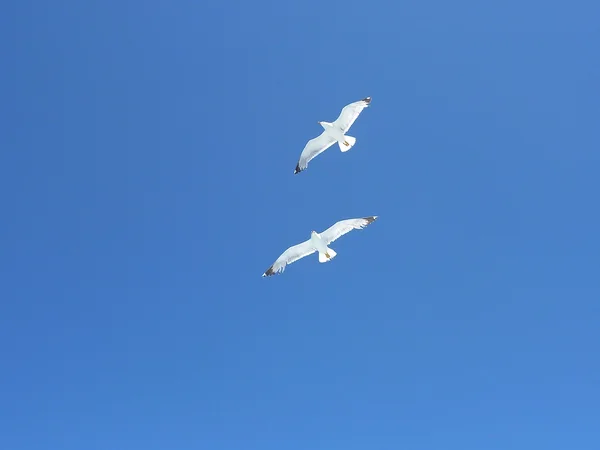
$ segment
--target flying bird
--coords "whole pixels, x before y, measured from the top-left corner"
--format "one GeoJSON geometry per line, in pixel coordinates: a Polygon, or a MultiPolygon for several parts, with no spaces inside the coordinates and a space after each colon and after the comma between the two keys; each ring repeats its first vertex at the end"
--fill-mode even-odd
{"type": "Polygon", "coordinates": [[[315,231],[311,231],[311,238],[304,242],[288,248],[275,262],[272,266],[267,269],[262,276],[271,276],[284,271],[287,264],[290,264],[298,260],[315,252],[318,252],[318,259],[321,264],[329,261],[334,258],[337,254],[334,250],[328,247],[329,245],[340,237],[355,229],[362,229],[376,220],[378,216],[369,216],[369,217],[350,219],[339,221],[329,228],[320,234],[315,231]]]}
{"type": "Polygon", "coordinates": [[[342,152],[350,150],[356,144],[356,138],[345,135],[356,120],[364,108],[368,107],[371,101],[371,97],[367,97],[359,101],[354,102],[345,106],[342,110],[338,118],[332,123],[320,121],[318,123],[322,126],[324,130],[319,136],[308,141],[302,152],[294,172],[296,174],[306,169],[309,162],[311,160],[337,142],[342,152]]]}

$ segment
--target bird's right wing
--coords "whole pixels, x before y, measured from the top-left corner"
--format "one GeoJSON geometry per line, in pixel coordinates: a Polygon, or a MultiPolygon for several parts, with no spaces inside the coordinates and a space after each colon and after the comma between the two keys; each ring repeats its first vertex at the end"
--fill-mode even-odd
{"type": "Polygon", "coordinates": [[[368,107],[371,101],[371,97],[367,97],[363,99],[352,103],[345,106],[342,110],[339,116],[333,124],[338,127],[342,130],[344,134],[348,131],[363,110],[364,108],[368,107]]]}
{"type": "Polygon", "coordinates": [[[377,216],[369,216],[369,217],[350,219],[339,221],[320,234],[321,238],[327,246],[340,237],[355,229],[362,229],[374,222],[377,218],[377,216]]]}
{"type": "Polygon", "coordinates": [[[271,276],[277,273],[282,273],[285,269],[286,265],[294,262],[315,252],[316,251],[310,242],[310,239],[304,242],[288,248],[274,263],[270,268],[268,268],[262,276],[271,276]]]}
{"type": "Polygon", "coordinates": [[[308,162],[324,151],[336,142],[334,138],[329,136],[324,130],[321,135],[308,141],[302,152],[294,173],[295,174],[299,173],[307,168],[308,162]]]}

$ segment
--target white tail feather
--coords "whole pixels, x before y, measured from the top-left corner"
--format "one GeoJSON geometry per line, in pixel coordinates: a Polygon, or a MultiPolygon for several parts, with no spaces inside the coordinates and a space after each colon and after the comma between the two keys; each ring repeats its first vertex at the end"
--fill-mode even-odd
{"type": "Polygon", "coordinates": [[[354,146],[356,142],[356,138],[351,136],[344,136],[345,140],[340,142],[338,142],[339,147],[342,152],[345,152],[349,150],[354,146]],[[348,144],[350,145],[345,145],[348,144]]]}
{"type": "Polygon", "coordinates": [[[337,254],[335,251],[330,248],[327,248],[327,255],[324,253],[319,252],[318,257],[319,257],[319,261],[320,263],[324,263],[329,261],[334,258],[337,254]],[[329,258],[326,256],[329,255],[329,258]]]}

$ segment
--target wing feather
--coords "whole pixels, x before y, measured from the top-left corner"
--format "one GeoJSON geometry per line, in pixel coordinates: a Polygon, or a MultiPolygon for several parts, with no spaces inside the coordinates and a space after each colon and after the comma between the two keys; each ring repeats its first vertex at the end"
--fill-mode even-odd
{"type": "Polygon", "coordinates": [[[368,107],[371,101],[371,97],[366,97],[366,98],[356,102],[346,105],[342,110],[339,116],[333,124],[341,129],[342,129],[344,134],[347,132],[356,120],[364,108],[368,107]]]}
{"type": "Polygon", "coordinates": [[[378,216],[369,216],[369,217],[350,219],[339,221],[329,228],[320,234],[321,239],[328,245],[336,240],[340,237],[355,229],[360,229],[364,228],[375,221],[378,216]]]}
{"type": "Polygon", "coordinates": [[[271,276],[284,271],[287,264],[290,264],[298,260],[315,252],[316,251],[310,242],[310,239],[304,242],[291,247],[282,253],[280,257],[276,260],[272,266],[268,268],[262,276],[271,276]]]}
{"type": "Polygon", "coordinates": [[[321,135],[308,141],[305,147],[302,152],[294,173],[295,174],[299,173],[307,168],[308,162],[324,151],[336,142],[334,138],[330,137],[324,130],[321,135]]]}

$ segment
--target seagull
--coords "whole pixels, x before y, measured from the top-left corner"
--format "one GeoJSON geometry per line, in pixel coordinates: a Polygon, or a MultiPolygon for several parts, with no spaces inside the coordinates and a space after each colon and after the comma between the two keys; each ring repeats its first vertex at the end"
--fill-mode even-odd
{"type": "Polygon", "coordinates": [[[345,135],[358,117],[364,108],[368,107],[371,101],[371,97],[367,97],[363,99],[347,105],[343,108],[338,118],[332,123],[320,121],[318,123],[322,126],[324,130],[319,136],[308,141],[302,152],[294,172],[295,175],[307,168],[308,162],[337,142],[342,152],[350,150],[356,144],[356,138],[345,135]]]}
{"type": "Polygon", "coordinates": [[[275,262],[272,266],[267,269],[262,276],[271,276],[284,271],[287,264],[290,264],[317,251],[319,263],[324,263],[333,259],[337,253],[327,246],[340,237],[348,233],[354,229],[361,229],[374,222],[378,216],[370,216],[368,217],[350,219],[339,221],[329,228],[320,234],[315,231],[311,231],[311,238],[304,242],[288,248],[275,262]]]}

